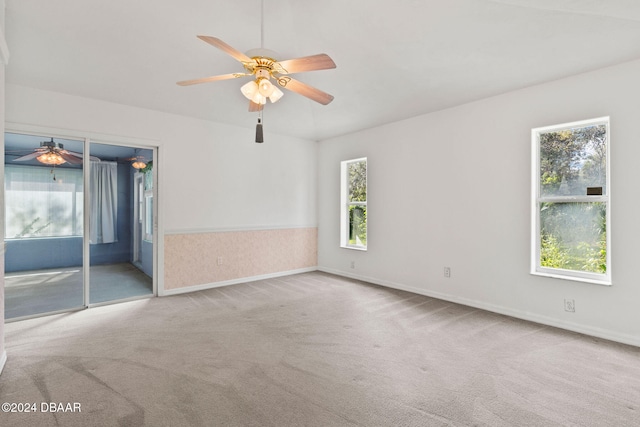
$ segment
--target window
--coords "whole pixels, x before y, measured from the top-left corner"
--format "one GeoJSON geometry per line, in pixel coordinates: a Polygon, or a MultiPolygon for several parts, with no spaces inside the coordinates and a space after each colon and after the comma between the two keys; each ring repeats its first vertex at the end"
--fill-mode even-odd
{"type": "Polygon", "coordinates": [[[83,224],[83,173],[81,169],[61,168],[55,168],[55,174],[51,168],[6,164],[5,169],[5,207],[6,211],[5,230],[6,239],[13,239],[47,237],[82,236],[83,224]]]}
{"type": "Polygon", "coordinates": [[[602,284],[611,284],[610,248],[609,157],[609,118],[590,120],[532,130],[533,161],[532,262],[531,273],[602,284]]]}
{"type": "Polygon", "coordinates": [[[366,250],[367,246],[367,158],[361,158],[358,159],[341,162],[341,174],[342,178],[341,187],[341,247],[366,250]]]}

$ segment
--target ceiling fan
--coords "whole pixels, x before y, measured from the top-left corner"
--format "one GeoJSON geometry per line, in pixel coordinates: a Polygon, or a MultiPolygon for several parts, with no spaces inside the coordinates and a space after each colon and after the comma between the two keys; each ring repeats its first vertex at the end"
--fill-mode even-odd
{"type": "Polygon", "coordinates": [[[176,82],[181,86],[252,76],[256,78],[240,87],[242,94],[249,99],[249,112],[260,112],[256,132],[256,142],[263,142],[262,135],[261,114],[267,98],[273,103],[278,101],[284,94],[278,87],[284,88],[324,105],[328,104],[334,99],[332,95],[290,77],[287,75],[304,72],[336,68],[334,61],[326,54],[321,54],[280,61],[277,53],[264,48],[264,0],[261,0],[261,44],[259,49],[253,49],[244,54],[218,38],[210,36],[198,35],[198,38],[219,49],[239,61],[243,66],[246,72],[232,73],[176,82]],[[276,84],[271,83],[272,78],[276,84]]]}
{"type": "Polygon", "coordinates": [[[149,164],[149,159],[142,155],[137,154],[140,151],[136,149],[136,154],[134,156],[126,158],[117,158],[117,163],[129,163],[134,169],[141,170],[147,167],[148,162],[149,164]]]}
{"type": "Polygon", "coordinates": [[[254,49],[245,54],[237,50],[218,38],[210,36],[197,35],[198,38],[221,50],[241,62],[246,72],[242,73],[232,73],[176,82],[181,86],[238,78],[249,76],[255,76],[255,80],[250,81],[241,87],[242,94],[250,100],[249,111],[261,111],[268,98],[272,103],[279,100],[284,95],[277,86],[281,87],[297,93],[321,104],[327,105],[334,99],[332,95],[287,76],[290,74],[336,68],[334,61],[326,54],[320,54],[288,60],[279,61],[274,58],[277,54],[264,48],[254,49]],[[277,85],[272,84],[271,79],[275,81],[277,85]]]}
{"type": "MultiPolygon", "coordinates": [[[[24,155],[13,160],[14,161],[27,161],[35,159],[41,163],[54,166],[66,163],[74,165],[79,165],[83,163],[83,154],[71,151],[65,150],[63,144],[54,142],[53,137],[48,141],[42,141],[39,148],[35,148],[30,154],[24,155]]],[[[91,160],[100,161],[100,159],[94,156],[90,156],[91,160]]]]}

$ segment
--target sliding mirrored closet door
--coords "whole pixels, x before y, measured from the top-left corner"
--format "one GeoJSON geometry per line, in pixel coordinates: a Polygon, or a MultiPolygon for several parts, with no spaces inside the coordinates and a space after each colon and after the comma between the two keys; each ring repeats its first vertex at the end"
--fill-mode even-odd
{"type": "Polygon", "coordinates": [[[146,297],[154,295],[154,227],[155,221],[153,160],[156,151],[151,148],[104,144],[74,139],[5,133],[5,319],[12,320],[84,308],[94,305],[146,297]]]}
{"type": "Polygon", "coordinates": [[[90,143],[91,156],[101,159],[91,161],[89,186],[90,208],[89,244],[90,248],[90,283],[89,300],[91,304],[134,298],[153,294],[153,213],[152,205],[153,195],[153,151],[149,149],[97,143],[90,143]]]}
{"type": "Polygon", "coordinates": [[[84,206],[83,152],[84,141],[9,133],[5,133],[5,318],[19,318],[44,313],[78,309],[84,307],[83,266],[83,228],[84,206]]]}

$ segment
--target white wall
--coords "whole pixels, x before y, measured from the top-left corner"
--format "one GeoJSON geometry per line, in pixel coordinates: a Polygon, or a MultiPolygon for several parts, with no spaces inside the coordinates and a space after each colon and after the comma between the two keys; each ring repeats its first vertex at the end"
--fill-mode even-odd
{"type": "Polygon", "coordinates": [[[311,141],[271,134],[265,124],[265,144],[254,144],[254,129],[231,126],[164,113],[14,85],[7,85],[6,104],[6,119],[10,128],[13,123],[35,125],[39,127],[86,132],[108,142],[110,134],[160,146],[160,187],[165,231],[169,232],[316,226],[316,164],[317,144],[311,141]]]}
{"type": "Polygon", "coordinates": [[[638,162],[640,155],[640,84],[640,60],[525,89],[435,113],[320,142],[319,150],[319,265],[320,269],[458,302],[640,346],[640,280],[638,276],[640,237],[640,200],[638,162]],[[530,275],[530,224],[531,128],[592,118],[611,116],[612,287],[608,287],[530,275]],[[339,248],[339,161],[368,156],[368,252],[339,248]],[[576,313],[564,312],[564,298],[575,299],[576,313]],[[452,278],[444,279],[444,266],[451,266],[452,278]]]}

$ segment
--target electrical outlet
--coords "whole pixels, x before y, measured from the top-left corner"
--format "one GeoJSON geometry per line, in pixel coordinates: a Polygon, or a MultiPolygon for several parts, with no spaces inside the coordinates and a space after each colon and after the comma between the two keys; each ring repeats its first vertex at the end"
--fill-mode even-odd
{"type": "Polygon", "coordinates": [[[444,277],[449,278],[451,277],[451,268],[449,267],[444,267],[444,277]]]}
{"type": "Polygon", "coordinates": [[[350,266],[351,269],[355,269],[355,261],[351,261],[350,266]]]}
{"type": "Polygon", "coordinates": [[[217,260],[217,265],[222,265],[223,263],[223,257],[218,257],[217,260]]]}
{"type": "Polygon", "coordinates": [[[564,302],[564,308],[566,312],[575,312],[575,301],[572,299],[565,299],[564,302]]]}

